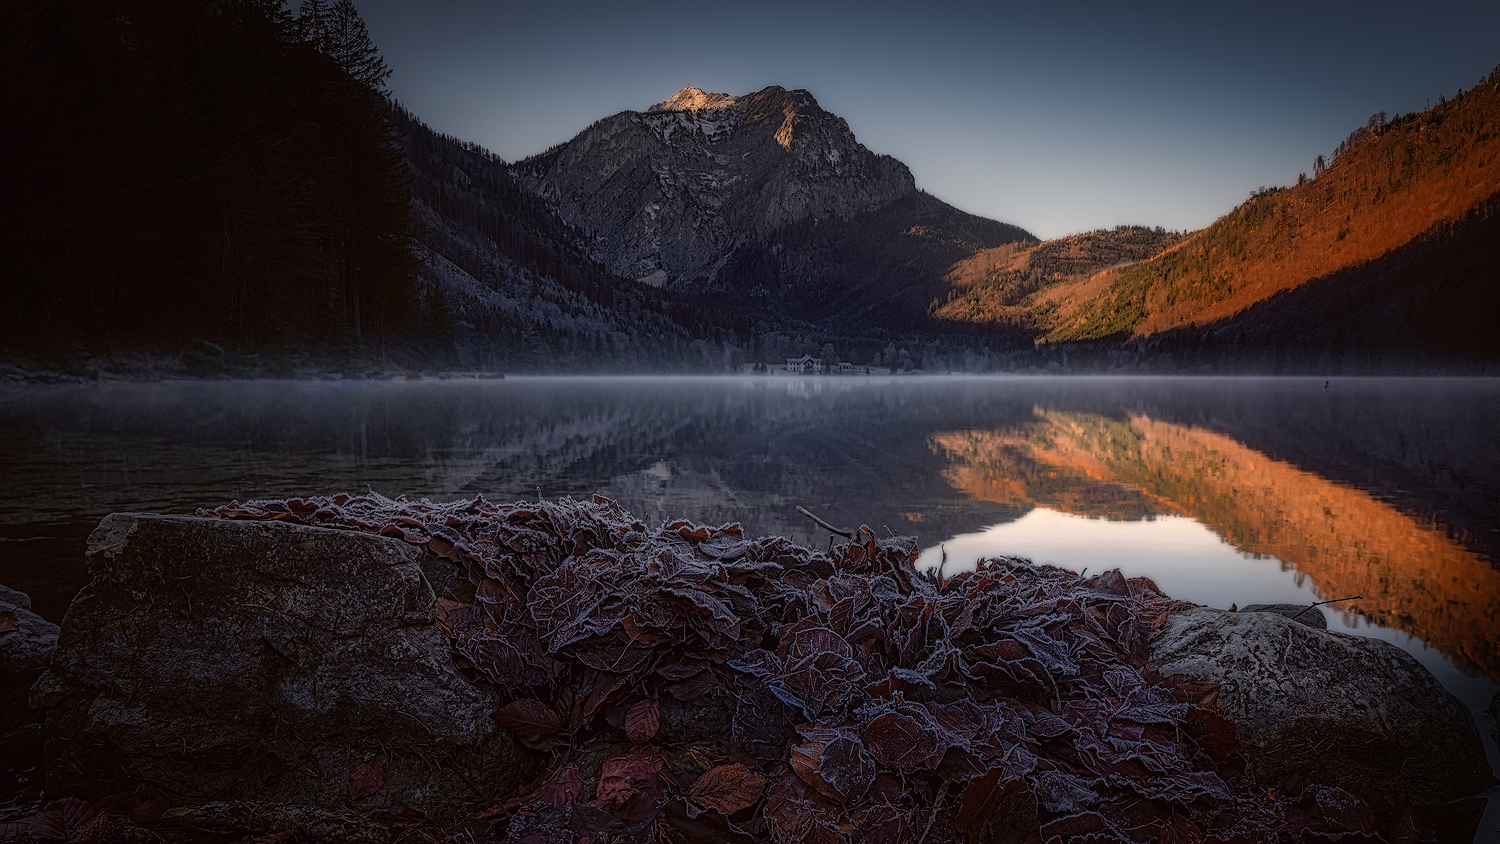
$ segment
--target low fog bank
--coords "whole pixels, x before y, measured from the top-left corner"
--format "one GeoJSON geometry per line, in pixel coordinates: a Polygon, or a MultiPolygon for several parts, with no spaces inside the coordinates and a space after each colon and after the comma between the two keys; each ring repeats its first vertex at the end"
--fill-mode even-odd
{"type": "Polygon", "coordinates": [[[844,363],[845,371],[821,375],[948,374],[1339,376],[1500,376],[1500,359],[1433,354],[1415,350],[1329,348],[1247,347],[1206,344],[1183,338],[1128,343],[1047,344],[1025,349],[993,348],[977,338],[847,338],[821,344],[802,338],[781,336],[747,344],[694,341],[651,353],[587,351],[542,342],[533,349],[503,353],[467,343],[436,352],[420,348],[379,349],[359,347],[305,351],[238,349],[200,340],[179,348],[73,347],[44,353],[0,355],[0,381],[41,383],[117,380],[296,378],[341,380],[585,374],[606,375],[756,374],[786,373],[788,359],[815,357],[830,371],[844,363]]]}

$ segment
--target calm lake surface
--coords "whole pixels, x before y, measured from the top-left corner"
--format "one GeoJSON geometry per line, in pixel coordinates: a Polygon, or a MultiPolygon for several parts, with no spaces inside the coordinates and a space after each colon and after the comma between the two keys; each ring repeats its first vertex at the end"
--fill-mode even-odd
{"type": "Polygon", "coordinates": [[[238,499],[365,491],[446,500],[480,494],[493,500],[606,494],[647,522],[683,517],[716,524],[738,520],[752,534],[777,533],[823,548],[830,536],[794,511],[801,504],[834,524],[917,535],[925,549],[921,563],[956,570],[988,555],[1017,555],[1075,570],[1113,568],[1153,578],[1170,596],[1218,607],[1364,596],[1327,608],[1331,628],[1386,639],[1413,653],[1474,710],[1484,736],[1492,731],[1483,710],[1500,684],[1500,383],[1495,380],[776,376],[713,378],[529,378],[396,382],[203,382],[6,388],[0,396],[0,583],[32,593],[38,613],[57,621],[84,580],[84,540],[102,516],[115,511],[185,512],[238,499]]]}

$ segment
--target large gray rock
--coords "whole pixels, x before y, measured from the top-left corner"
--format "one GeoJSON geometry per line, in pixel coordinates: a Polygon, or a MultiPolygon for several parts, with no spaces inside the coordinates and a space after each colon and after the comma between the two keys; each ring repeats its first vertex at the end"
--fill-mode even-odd
{"type": "Polygon", "coordinates": [[[1278,603],[1274,604],[1251,604],[1239,609],[1238,612],[1268,612],[1283,616],[1311,627],[1326,630],[1328,626],[1326,617],[1321,607],[1303,604],[1278,603]]]}
{"type": "Polygon", "coordinates": [[[0,584],[0,607],[12,608],[19,607],[28,611],[32,610],[32,602],[30,596],[25,593],[0,584]]]}
{"type": "Polygon", "coordinates": [[[236,522],[180,516],[117,514],[106,517],[90,538],[87,559],[92,580],[70,605],[51,669],[32,690],[33,704],[46,708],[48,772],[53,784],[87,797],[146,786],[177,801],[251,800],[344,810],[354,772],[382,771],[380,790],[355,802],[360,809],[416,805],[439,811],[509,792],[530,769],[530,758],[490,719],[496,703],[488,692],[472,684],[455,668],[446,635],[434,624],[435,595],[422,569],[423,559],[447,566],[417,547],[373,535],[271,522],[236,522]]]}
{"type": "Polygon", "coordinates": [[[1355,791],[1404,792],[1420,802],[1440,803],[1479,793],[1494,784],[1477,729],[1466,707],[1411,655],[1383,640],[1315,629],[1270,612],[1230,612],[1198,607],[1170,617],[1152,646],[1152,660],[1163,675],[1180,674],[1221,684],[1219,703],[1239,727],[1240,750],[1253,761],[1262,784],[1273,785],[1293,768],[1303,768],[1313,779],[1355,791]]]}
{"type": "Polygon", "coordinates": [[[0,628],[9,627],[12,618],[18,629],[0,633],[0,754],[15,752],[23,748],[39,744],[42,736],[42,717],[28,706],[28,689],[46,669],[57,646],[59,627],[31,612],[31,598],[24,593],[0,585],[0,628]]]}

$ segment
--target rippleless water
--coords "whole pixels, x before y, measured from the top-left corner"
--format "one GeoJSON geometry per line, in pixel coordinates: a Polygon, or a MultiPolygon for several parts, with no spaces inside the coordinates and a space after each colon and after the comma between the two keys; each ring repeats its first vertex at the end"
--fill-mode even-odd
{"type": "Polygon", "coordinates": [[[982,557],[1008,553],[1075,570],[1116,568],[1153,578],[1171,596],[1217,607],[1363,596],[1328,608],[1331,629],[1384,638],[1413,653],[1474,711],[1484,734],[1491,729],[1481,710],[1500,687],[1500,608],[1500,382],[1478,379],[1374,379],[775,376],[729,378],[511,378],[503,381],[335,382],[198,382],[7,388],[0,397],[0,582],[32,593],[40,613],[57,621],[85,578],[82,556],[87,534],[104,514],[117,511],[187,512],[237,499],[365,491],[447,500],[481,494],[492,499],[608,495],[645,520],[739,521],[751,534],[778,533],[824,547],[830,536],[794,511],[801,504],[834,524],[917,535],[925,548],[920,564],[962,568],[982,557]]]}

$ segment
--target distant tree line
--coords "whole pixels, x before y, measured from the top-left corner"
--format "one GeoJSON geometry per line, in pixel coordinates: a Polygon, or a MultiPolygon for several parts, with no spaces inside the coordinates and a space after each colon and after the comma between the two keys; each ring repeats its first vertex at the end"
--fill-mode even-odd
{"type": "MultiPolygon", "coordinates": [[[[717,293],[701,298],[661,291],[611,274],[589,255],[590,240],[517,185],[505,163],[477,145],[435,133],[390,99],[384,86],[389,74],[351,0],[302,0],[295,15],[282,0],[10,0],[0,34],[0,104],[10,130],[0,135],[7,201],[0,205],[4,304],[0,309],[0,353],[147,347],[178,353],[189,370],[225,372],[225,355],[281,361],[307,354],[354,363],[386,359],[423,368],[714,371],[816,353],[876,369],[980,372],[1013,369],[1116,371],[1232,368],[1233,358],[1276,372],[1321,367],[1428,366],[1428,360],[1453,359],[1489,372],[1497,353],[1485,322],[1494,311],[1494,198],[1464,221],[1434,230],[1392,262],[1336,276],[1379,299],[1351,310],[1328,284],[1271,302],[1229,326],[1174,332],[1149,343],[1118,344],[1167,296],[1218,301],[1234,292],[1229,270],[1263,250],[1263,234],[1291,230],[1287,188],[1263,189],[1183,248],[1123,270],[1112,290],[1089,304],[1075,333],[1053,339],[1110,338],[1103,343],[1034,347],[1035,324],[933,322],[933,314],[960,302],[945,279],[958,260],[1007,244],[1033,251],[1024,271],[996,268],[974,284],[975,306],[1020,309],[1027,296],[1061,278],[1150,257],[1183,240],[1180,234],[1129,226],[1038,245],[1021,229],[961,213],[920,192],[849,220],[804,220],[739,248],[719,271],[717,293]]],[[[1314,168],[1313,192],[1334,165],[1364,192],[1324,196],[1320,203],[1374,201],[1474,144],[1487,143],[1499,69],[1474,90],[1419,114],[1373,117],[1314,168]],[[1418,122],[1424,143],[1383,151],[1381,138],[1418,122]]]]}
{"type": "Polygon", "coordinates": [[[23,0],[12,4],[0,37],[0,89],[7,118],[4,221],[6,305],[0,312],[0,344],[18,352],[70,343],[179,346],[196,339],[247,347],[291,349],[336,346],[377,350],[408,335],[416,326],[416,267],[409,234],[410,196],[383,89],[388,73],[352,3],[304,0],[295,16],[278,0],[23,0]]]}

